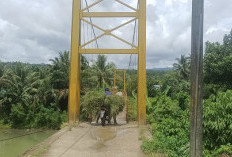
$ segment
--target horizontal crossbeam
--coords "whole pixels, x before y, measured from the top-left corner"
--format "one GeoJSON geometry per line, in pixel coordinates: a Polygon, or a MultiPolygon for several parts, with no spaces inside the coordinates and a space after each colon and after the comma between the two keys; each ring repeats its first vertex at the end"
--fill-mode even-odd
{"type": "MultiPolygon", "coordinates": [[[[88,6],[87,6],[81,10],[83,12],[89,9],[103,1],[104,0],[99,0],[95,2],[88,6]]],[[[129,5],[124,2],[123,2],[120,0],[114,0],[117,2],[123,5],[132,10],[136,11],[138,10],[129,5]]]]}
{"type": "Polygon", "coordinates": [[[80,18],[87,17],[138,17],[138,13],[136,12],[81,12],[80,14],[80,18]]]}
{"type": "Polygon", "coordinates": [[[129,5],[119,0],[114,0],[117,2],[123,5],[132,10],[136,11],[138,10],[129,5]]]}
{"type": "Polygon", "coordinates": [[[94,3],[81,10],[82,12],[89,9],[94,6],[103,1],[104,0],[99,0],[94,3]]]}
{"type": "Polygon", "coordinates": [[[110,35],[119,40],[135,48],[137,47],[137,46],[117,36],[111,33],[114,31],[132,22],[136,20],[138,18],[134,18],[114,28],[110,30],[105,30],[102,28],[88,21],[83,18],[82,17],[82,21],[86,22],[87,24],[91,25],[104,32],[104,33],[97,37],[91,40],[86,43],[85,42],[82,46],[81,44],[81,48],[82,48],[91,43],[104,36],[105,35],[110,35]]]}
{"type": "Polygon", "coordinates": [[[138,49],[79,49],[80,54],[138,54],[138,49]]]}

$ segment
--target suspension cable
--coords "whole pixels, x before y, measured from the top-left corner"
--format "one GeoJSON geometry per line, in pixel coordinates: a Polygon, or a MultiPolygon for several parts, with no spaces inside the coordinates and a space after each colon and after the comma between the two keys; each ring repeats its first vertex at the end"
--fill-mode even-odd
{"type": "MultiPolygon", "coordinates": [[[[89,17],[92,28],[92,31],[94,35],[94,39],[95,38],[97,37],[95,32],[94,27],[92,24],[93,24],[92,19],[93,18],[89,17]]],[[[97,48],[98,50],[99,48],[98,42],[99,41],[95,40],[97,48]]],[[[88,6],[87,0],[85,0],[86,6],[87,8],[88,6]]],[[[88,7],[87,11],[90,12],[88,7]]]]}
{"type": "MultiPolygon", "coordinates": [[[[137,18],[135,21],[134,27],[132,41],[133,46],[135,42],[135,38],[137,23],[137,18]]],[[[130,69],[132,61],[132,57],[133,53],[132,55],[131,53],[130,58],[128,69],[130,69]]],[[[137,1],[137,10],[139,6],[139,1],[137,1]]],[[[131,48],[133,48],[132,46],[131,48]]]]}

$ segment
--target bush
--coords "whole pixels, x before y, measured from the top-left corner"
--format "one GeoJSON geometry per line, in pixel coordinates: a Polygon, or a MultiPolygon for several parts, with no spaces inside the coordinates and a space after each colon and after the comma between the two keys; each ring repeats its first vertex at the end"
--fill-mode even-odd
{"type": "Polygon", "coordinates": [[[55,111],[54,109],[49,109],[42,106],[41,106],[39,111],[35,116],[35,121],[34,123],[35,127],[45,127],[55,129],[59,129],[61,124],[62,124],[62,120],[61,115],[59,111],[55,111]]]}
{"type": "Polygon", "coordinates": [[[67,113],[66,112],[60,113],[60,111],[53,108],[47,108],[40,104],[39,104],[36,106],[27,106],[19,103],[17,104],[12,106],[10,117],[11,127],[16,128],[39,128],[43,127],[44,128],[59,129],[62,123],[62,122],[67,121],[67,115],[63,115],[67,113]],[[31,108],[35,107],[34,108],[34,109],[31,108]]]}
{"type": "MultiPolygon", "coordinates": [[[[144,141],[142,147],[145,153],[152,152],[159,152],[168,154],[170,156],[189,156],[189,109],[185,107],[190,103],[187,101],[188,97],[182,93],[177,94],[178,101],[170,99],[169,97],[163,96],[154,99],[154,101],[151,106],[148,106],[148,122],[152,123],[152,127],[153,141],[144,141]]],[[[218,94],[210,96],[210,98],[204,101],[204,109],[203,120],[204,134],[203,138],[204,146],[204,156],[209,157],[216,157],[225,155],[232,156],[232,148],[231,144],[232,138],[232,114],[231,116],[232,108],[232,91],[229,90],[225,92],[218,92],[218,94]]]]}
{"type": "Polygon", "coordinates": [[[23,128],[21,127],[25,126],[25,120],[27,116],[25,112],[25,110],[22,104],[19,103],[17,104],[12,105],[10,117],[11,122],[11,126],[14,128],[23,128]]]}
{"type": "Polygon", "coordinates": [[[81,118],[83,120],[87,120],[91,122],[97,114],[101,106],[102,105],[104,104],[105,96],[103,91],[91,91],[87,93],[86,94],[83,98],[81,105],[81,115],[82,113],[81,118]]]}
{"type": "Polygon", "coordinates": [[[145,153],[157,152],[162,153],[169,154],[167,155],[175,157],[184,156],[188,156],[189,152],[189,117],[188,119],[189,113],[186,111],[182,110],[179,106],[178,101],[174,101],[170,98],[164,95],[155,99],[149,109],[149,122],[152,123],[152,128],[153,140],[151,141],[144,141],[142,145],[142,148],[145,153]]]}
{"type": "Polygon", "coordinates": [[[123,97],[115,95],[111,95],[113,96],[106,96],[104,103],[106,106],[110,106],[110,109],[111,113],[110,111],[111,116],[115,116],[117,115],[122,111],[123,111],[125,103],[125,101],[123,97]]]}
{"type": "Polygon", "coordinates": [[[210,150],[211,151],[217,149],[221,147],[221,145],[226,145],[232,141],[232,91],[230,90],[229,90],[225,92],[219,92],[216,96],[212,95],[210,98],[204,101],[204,117],[203,115],[204,121],[203,120],[204,129],[204,142],[205,148],[210,150]]]}

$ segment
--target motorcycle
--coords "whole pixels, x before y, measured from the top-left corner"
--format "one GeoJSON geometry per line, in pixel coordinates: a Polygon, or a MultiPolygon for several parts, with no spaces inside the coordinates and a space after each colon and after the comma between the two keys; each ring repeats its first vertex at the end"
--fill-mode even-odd
{"type": "Polygon", "coordinates": [[[105,110],[101,110],[100,113],[101,122],[102,126],[105,126],[106,116],[106,111],[105,110]]]}
{"type": "Polygon", "coordinates": [[[109,109],[104,106],[102,106],[99,115],[100,113],[99,118],[100,116],[102,126],[105,126],[106,122],[107,120],[109,125],[110,123],[110,117],[108,109],[109,111],[109,109]]]}

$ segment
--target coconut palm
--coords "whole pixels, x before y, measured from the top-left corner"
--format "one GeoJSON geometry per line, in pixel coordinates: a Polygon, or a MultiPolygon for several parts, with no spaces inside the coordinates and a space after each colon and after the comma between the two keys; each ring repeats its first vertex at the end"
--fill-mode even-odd
{"type": "Polygon", "coordinates": [[[113,75],[115,67],[115,64],[113,63],[107,63],[107,59],[105,55],[98,55],[97,61],[95,63],[93,67],[94,68],[98,78],[98,87],[103,88],[104,88],[104,84],[105,85],[111,86],[112,85],[113,75]]]}
{"type": "Polygon", "coordinates": [[[180,58],[176,58],[177,63],[174,63],[173,66],[177,72],[178,75],[180,79],[185,79],[185,80],[189,79],[190,69],[190,57],[185,57],[185,55],[181,55],[181,57],[180,58]]]}

